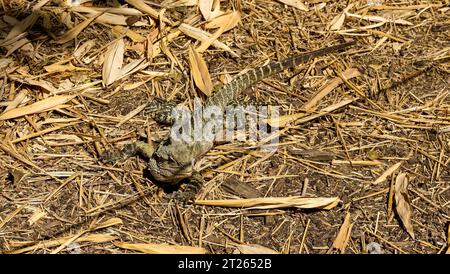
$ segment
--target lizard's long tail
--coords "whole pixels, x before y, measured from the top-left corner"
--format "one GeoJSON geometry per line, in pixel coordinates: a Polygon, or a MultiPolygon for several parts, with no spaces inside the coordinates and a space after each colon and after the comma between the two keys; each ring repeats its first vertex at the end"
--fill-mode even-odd
{"type": "Polygon", "coordinates": [[[341,50],[355,44],[355,41],[352,41],[320,49],[295,56],[287,58],[279,62],[272,62],[259,68],[250,70],[244,74],[241,75],[219,89],[206,101],[206,105],[211,106],[216,106],[223,108],[234,100],[237,100],[240,93],[257,82],[270,75],[306,62],[314,58],[336,51],[341,50]]]}

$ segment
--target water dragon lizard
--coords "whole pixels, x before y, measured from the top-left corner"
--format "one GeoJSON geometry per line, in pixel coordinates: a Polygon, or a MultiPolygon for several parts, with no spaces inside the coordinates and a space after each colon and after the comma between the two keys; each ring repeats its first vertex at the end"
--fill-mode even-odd
{"type": "MultiPolygon", "coordinates": [[[[155,147],[144,142],[139,141],[125,145],[119,154],[121,159],[125,159],[134,155],[139,154],[148,159],[148,170],[153,178],[159,182],[165,184],[175,185],[179,183],[184,179],[189,178],[189,182],[186,186],[185,190],[176,192],[175,197],[180,200],[187,201],[193,199],[203,185],[204,181],[200,173],[193,169],[194,162],[208,152],[213,146],[213,140],[207,140],[190,142],[182,139],[173,139],[170,134],[155,147]]],[[[290,57],[278,62],[272,62],[259,68],[253,69],[237,77],[228,83],[216,89],[211,96],[206,99],[204,106],[216,106],[222,109],[236,100],[243,91],[269,75],[280,72],[285,69],[291,68],[315,58],[346,48],[356,43],[351,41],[290,57]]],[[[157,101],[149,102],[147,108],[156,112],[155,120],[158,122],[173,123],[173,116],[170,115],[172,108],[176,106],[174,103],[157,101]]],[[[109,159],[118,157],[113,157],[109,154],[103,158],[109,159]]]]}

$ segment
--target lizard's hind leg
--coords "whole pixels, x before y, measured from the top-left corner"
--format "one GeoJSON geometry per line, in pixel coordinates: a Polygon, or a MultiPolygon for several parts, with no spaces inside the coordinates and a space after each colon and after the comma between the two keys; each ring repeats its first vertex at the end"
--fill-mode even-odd
{"type": "Polygon", "coordinates": [[[166,102],[158,99],[156,100],[155,98],[155,100],[151,102],[145,107],[144,111],[150,115],[157,122],[161,124],[169,125],[173,125],[175,119],[172,114],[173,114],[173,111],[176,107],[178,105],[172,102],[166,102]]]}

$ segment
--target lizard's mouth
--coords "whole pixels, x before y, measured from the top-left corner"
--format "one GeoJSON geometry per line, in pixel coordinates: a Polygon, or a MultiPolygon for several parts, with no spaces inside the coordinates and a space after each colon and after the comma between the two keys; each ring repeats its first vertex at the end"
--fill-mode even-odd
{"type": "Polygon", "coordinates": [[[186,178],[192,177],[193,168],[191,164],[181,167],[169,161],[156,161],[151,158],[148,164],[148,168],[150,172],[154,179],[161,182],[165,182],[175,184],[186,178]]]}

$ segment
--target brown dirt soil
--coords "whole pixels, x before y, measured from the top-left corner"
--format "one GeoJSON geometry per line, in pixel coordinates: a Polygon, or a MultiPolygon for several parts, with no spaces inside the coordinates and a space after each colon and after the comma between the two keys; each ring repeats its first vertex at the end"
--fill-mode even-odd
{"type": "MultiPolygon", "coordinates": [[[[19,29],[38,1],[2,1],[0,8],[0,141],[0,253],[135,253],[156,245],[156,252],[169,252],[166,245],[182,246],[182,252],[237,253],[253,248],[260,252],[299,253],[368,253],[376,242],[384,253],[448,253],[450,249],[450,163],[449,12],[448,1],[347,1],[306,0],[307,11],[272,0],[220,1],[221,11],[237,11],[241,15],[239,24],[217,38],[234,53],[210,45],[202,54],[214,84],[266,62],[354,39],[358,44],[342,52],[328,55],[270,77],[244,92],[243,101],[256,101],[281,107],[281,115],[303,113],[307,119],[297,119],[281,131],[279,148],[273,153],[257,149],[249,142],[219,144],[195,164],[208,182],[196,198],[208,200],[298,196],[317,198],[338,197],[339,203],[327,210],[322,208],[301,209],[296,207],[265,209],[234,208],[177,203],[145,173],[146,161],[141,157],[134,157],[112,164],[102,162],[99,155],[136,140],[159,141],[168,133],[168,127],[157,123],[144,111],[130,115],[138,107],[155,98],[191,105],[195,96],[206,97],[193,81],[188,52],[189,46],[198,47],[201,42],[181,32],[168,41],[163,38],[175,33],[182,22],[212,34],[219,29],[208,29],[198,6],[182,6],[171,0],[149,6],[158,13],[165,8],[162,18],[145,11],[136,16],[120,13],[109,21],[95,21],[62,43],[55,42],[93,14],[49,2],[34,12],[35,21],[19,29]],[[121,37],[124,42],[124,65],[141,58],[146,65],[107,86],[102,84],[107,48],[121,37]],[[30,105],[55,96],[75,95],[62,102],[32,111],[30,105]],[[352,102],[329,113],[323,110],[347,99],[352,102]],[[136,36],[118,34],[118,24],[135,32],[136,36]],[[20,110],[14,118],[4,118],[6,107],[20,110]],[[354,78],[342,76],[351,68],[360,73],[354,78]],[[407,182],[406,191],[400,192],[398,187],[407,182]],[[316,95],[330,88],[322,99],[316,95]],[[315,97],[316,104],[305,107],[315,97]],[[65,67],[49,68],[54,63],[65,67]]],[[[121,6],[133,9],[134,0],[121,6]]],[[[83,7],[93,10],[91,2],[83,7]]]]}

